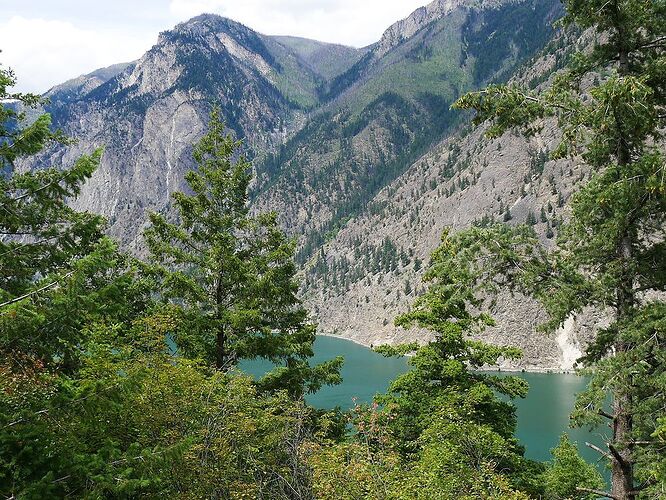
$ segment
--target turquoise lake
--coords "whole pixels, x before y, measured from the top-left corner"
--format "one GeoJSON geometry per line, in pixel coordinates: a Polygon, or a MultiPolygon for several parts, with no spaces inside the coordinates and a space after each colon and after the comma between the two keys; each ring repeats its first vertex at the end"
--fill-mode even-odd
{"type": "MultiPolygon", "coordinates": [[[[586,441],[600,444],[604,442],[599,432],[569,428],[569,414],[573,407],[576,393],[582,390],[586,384],[585,378],[570,374],[514,373],[530,383],[530,391],[526,399],[516,400],[518,421],[517,436],[526,448],[526,457],[542,461],[550,460],[550,449],[557,445],[560,435],[566,431],[573,441],[577,441],[582,454],[591,464],[598,459],[597,453],[585,446],[586,441]]],[[[369,349],[349,341],[338,338],[319,336],[315,344],[314,363],[319,363],[339,355],[346,359],[342,371],[343,381],[341,385],[324,388],[317,393],[306,398],[313,406],[326,409],[339,406],[345,410],[353,406],[353,397],[359,402],[371,402],[374,395],[386,391],[391,380],[408,369],[407,358],[385,358],[369,349]]],[[[260,376],[272,366],[265,362],[255,361],[242,363],[241,368],[252,375],[260,376]]]]}

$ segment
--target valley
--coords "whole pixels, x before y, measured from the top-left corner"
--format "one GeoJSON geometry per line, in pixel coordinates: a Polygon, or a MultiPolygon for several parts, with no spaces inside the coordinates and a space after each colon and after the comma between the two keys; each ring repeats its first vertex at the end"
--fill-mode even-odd
{"type": "MultiPolygon", "coordinates": [[[[419,291],[423,266],[445,226],[464,228],[476,221],[503,218],[510,208],[514,223],[524,222],[529,214],[539,216],[536,226],[546,245],[553,240],[566,209],[566,200],[583,173],[577,167],[543,160],[554,137],[546,132],[528,144],[519,138],[507,137],[488,143],[479,132],[465,133],[466,115],[448,108],[464,91],[515,77],[540,82],[566,58],[566,37],[553,31],[550,24],[563,12],[556,0],[499,1],[495,2],[437,0],[387,29],[378,43],[359,49],[289,37],[269,37],[220,16],[201,15],[161,35],[157,44],[138,61],[101,70],[51,89],[47,94],[55,124],[79,140],[75,146],[48,154],[48,160],[64,164],[98,146],[106,147],[101,165],[76,202],[76,207],[100,213],[109,220],[111,234],[140,256],[144,251],[141,234],[149,210],[168,213],[170,194],[182,188],[182,175],[193,166],[189,145],[201,135],[210,106],[219,104],[228,128],[243,142],[245,154],[253,161],[256,178],[252,187],[253,211],[278,211],[282,227],[298,241],[298,258],[306,281],[302,294],[320,324],[321,332],[340,335],[366,345],[429,338],[423,332],[398,329],[392,323],[419,291]],[[515,23],[532,27],[529,33],[506,28],[515,23]]],[[[542,370],[567,369],[562,349],[553,336],[534,340],[533,332],[543,315],[529,299],[505,299],[497,311],[501,324],[487,334],[490,341],[523,347],[526,358],[511,367],[542,370]]],[[[579,350],[588,334],[583,319],[566,339],[566,345],[579,350]]]]}

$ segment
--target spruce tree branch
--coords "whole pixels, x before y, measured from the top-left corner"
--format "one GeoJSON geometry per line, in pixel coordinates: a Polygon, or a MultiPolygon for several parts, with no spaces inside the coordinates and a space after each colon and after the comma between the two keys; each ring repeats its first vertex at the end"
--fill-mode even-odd
{"type": "Polygon", "coordinates": [[[17,202],[36,194],[47,189],[52,186],[60,183],[64,179],[61,179],[57,181],[52,181],[48,183],[33,191],[26,192],[24,194],[11,199],[12,202],[17,202]]]}
{"type": "Polygon", "coordinates": [[[64,176],[58,179],[49,182],[33,191],[29,191],[15,198],[9,199],[13,202],[20,201],[28,197],[39,193],[55,185],[59,185],[62,182],[66,180],[72,172],[66,172],[64,176]]]}
{"type": "Polygon", "coordinates": [[[662,36],[648,42],[647,43],[636,46],[632,51],[649,48],[654,48],[665,47],[666,45],[666,36],[662,36]]]}
{"type": "Polygon", "coordinates": [[[605,410],[599,409],[597,412],[599,415],[607,418],[611,420],[615,420],[615,416],[604,411],[605,410]]]}
{"type": "MultiPolygon", "coordinates": [[[[551,107],[556,109],[560,109],[566,111],[573,112],[577,111],[574,108],[561,104],[538,98],[539,97],[532,96],[523,92],[517,91],[517,93],[520,97],[526,101],[532,102],[546,107],[551,107]]],[[[482,90],[477,92],[479,94],[489,94],[488,90],[482,90]]]]}
{"type": "Polygon", "coordinates": [[[71,271],[58,280],[53,282],[38,289],[0,304],[0,309],[7,306],[23,300],[58,285],[62,280],[74,274],[74,271],[71,271]]]}
{"type": "Polygon", "coordinates": [[[17,245],[18,246],[13,247],[5,252],[0,254],[0,258],[10,254],[14,254],[22,249],[27,247],[40,245],[46,243],[55,239],[59,237],[59,234],[48,238],[29,243],[25,243],[17,245]]]}
{"type": "MultiPolygon", "coordinates": [[[[80,403],[89,399],[98,393],[94,393],[68,402],[70,404],[80,403]]],[[[17,425],[26,421],[26,418],[21,418],[21,419],[11,422],[3,427],[1,428],[3,429],[17,425]]],[[[100,393],[108,392],[120,386],[121,385],[117,383],[100,390],[100,393]]],[[[53,408],[49,409],[45,409],[34,412],[33,417],[41,415],[48,414],[53,408]]],[[[59,408],[56,405],[55,409],[64,409],[64,405],[59,408]]]]}
{"type": "Polygon", "coordinates": [[[581,487],[577,487],[576,490],[582,492],[590,493],[614,500],[619,500],[618,498],[614,496],[610,493],[600,490],[581,487]]]}

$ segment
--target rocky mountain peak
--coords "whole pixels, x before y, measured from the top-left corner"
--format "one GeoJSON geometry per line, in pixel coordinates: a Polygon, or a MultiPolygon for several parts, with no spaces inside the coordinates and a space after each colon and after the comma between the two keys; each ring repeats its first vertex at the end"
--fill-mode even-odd
{"type": "Polygon", "coordinates": [[[408,17],[395,23],[386,30],[383,35],[377,46],[376,53],[376,57],[381,57],[393,48],[412,36],[429,24],[445,16],[459,8],[476,9],[495,8],[505,4],[514,2],[517,0],[435,0],[427,5],[417,9],[408,17]]]}
{"type": "Polygon", "coordinates": [[[134,70],[123,83],[127,86],[138,86],[140,94],[161,93],[173,87],[187,68],[192,74],[192,68],[203,64],[207,66],[230,66],[233,61],[266,77],[278,66],[259,34],[240,23],[215,14],[202,14],[175,26],[170,30],[160,33],[157,43],[139,60],[134,70]]]}
{"type": "Polygon", "coordinates": [[[204,13],[178,24],[173,28],[160,33],[160,38],[167,38],[171,35],[204,35],[210,33],[214,33],[222,31],[251,31],[249,28],[240,23],[228,18],[216,14],[204,13]]]}

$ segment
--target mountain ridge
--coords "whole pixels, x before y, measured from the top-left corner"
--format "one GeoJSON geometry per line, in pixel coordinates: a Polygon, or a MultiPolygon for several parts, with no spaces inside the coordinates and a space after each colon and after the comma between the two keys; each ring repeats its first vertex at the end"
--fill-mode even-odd
{"type": "MultiPolygon", "coordinates": [[[[56,101],[50,108],[56,124],[81,140],[75,147],[50,153],[50,160],[65,163],[97,146],[107,145],[101,166],[76,202],[77,207],[99,212],[108,217],[111,233],[134,252],[144,252],[140,236],[147,209],[169,213],[169,194],[184,189],[182,175],[192,167],[191,144],[203,133],[211,105],[217,103],[230,131],[244,140],[246,153],[254,161],[256,173],[252,210],[277,210],[282,226],[299,241],[299,262],[304,265],[304,298],[318,316],[323,332],[345,331],[345,336],[367,344],[425,337],[423,332],[401,332],[389,326],[394,315],[404,309],[418,285],[416,262],[424,263],[444,223],[459,211],[467,212],[465,223],[493,215],[499,202],[511,205],[520,179],[506,175],[517,184],[513,189],[488,188],[502,199],[486,206],[464,196],[456,205],[432,197],[432,203],[445,203],[446,211],[432,211],[429,217],[440,222],[420,230],[420,213],[408,210],[407,219],[376,215],[404,209],[385,196],[404,181],[409,192],[427,194],[422,185],[451,190],[449,177],[436,178],[417,167],[444,145],[466,121],[465,116],[448,109],[457,96],[491,82],[506,80],[554,36],[550,22],[562,12],[557,0],[512,0],[492,1],[436,0],[388,28],[379,42],[361,50],[299,38],[262,35],[237,22],[211,14],[197,16],[161,34],[157,44],[133,64],[106,73],[76,82],[73,99],[56,101]],[[339,66],[326,73],[313,62],[328,58],[339,66]],[[353,249],[357,240],[367,255],[380,260],[373,264],[353,249]],[[367,307],[367,321],[354,320],[363,302],[367,307]],[[361,286],[355,277],[363,268],[369,284],[361,286]],[[366,223],[371,215],[381,226],[366,223]],[[93,88],[86,92],[86,80],[93,88]]],[[[507,336],[530,350],[524,366],[554,368],[560,360],[554,346],[541,361],[525,330],[507,336]]],[[[472,175],[456,177],[457,189],[462,191],[495,168],[481,164],[472,175]]],[[[446,172],[455,167],[440,164],[451,152],[441,151],[439,160],[426,160],[446,172]]],[[[533,305],[519,305],[528,316],[535,314],[533,305]]],[[[475,144],[467,144],[460,155],[472,154],[475,144]]],[[[403,203],[416,203],[416,198],[403,196],[403,203]]]]}

